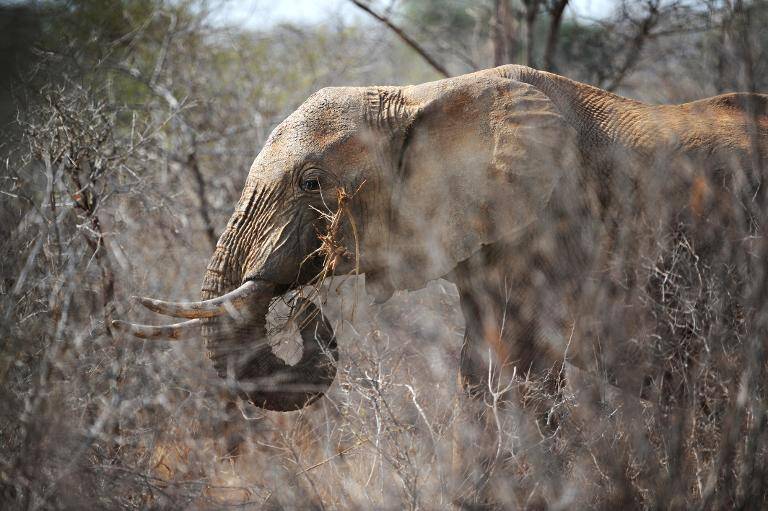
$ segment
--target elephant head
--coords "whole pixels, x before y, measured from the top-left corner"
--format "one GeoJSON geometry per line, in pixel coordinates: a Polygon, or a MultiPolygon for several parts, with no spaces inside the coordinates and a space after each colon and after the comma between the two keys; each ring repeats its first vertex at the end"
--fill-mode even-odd
{"type": "Polygon", "coordinates": [[[366,275],[366,289],[381,303],[396,290],[417,289],[446,274],[485,245],[517,236],[543,210],[561,173],[569,165],[563,153],[573,135],[549,99],[534,87],[489,72],[479,73],[415,86],[325,88],[314,94],[273,131],[251,167],[243,192],[209,263],[202,284],[202,302],[173,303],[141,298],[142,304],[155,311],[192,320],[171,326],[153,327],[116,322],[118,326],[141,337],[178,337],[201,332],[218,374],[236,384],[241,394],[258,406],[275,410],[291,410],[303,407],[323,394],[334,380],[337,349],[331,326],[308,301],[298,306],[304,349],[301,361],[292,367],[274,355],[265,341],[265,319],[271,300],[315,281],[319,275],[354,272],[366,275]]]}

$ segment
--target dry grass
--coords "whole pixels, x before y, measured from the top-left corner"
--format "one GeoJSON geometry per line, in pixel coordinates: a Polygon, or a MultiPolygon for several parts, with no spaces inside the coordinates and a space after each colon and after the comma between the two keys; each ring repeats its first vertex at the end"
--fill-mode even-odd
{"type": "MultiPolygon", "coordinates": [[[[188,64],[173,71],[203,91],[169,101],[168,94],[188,90],[161,71],[148,95],[128,108],[114,98],[118,77],[94,79],[98,86],[67,80],[53,67],[42,95],[19,117],[26,135],[10,153],[2,176],[0,274],[0,509],[444,509],[456,504],[472,509],[491,502],[502,509],[765,509],[768,505],[768,416],[766,412],[768,297],[763,187],[746,190],[730,210],[716,211],[694,232],[677,226],[675,214],[646,257],[632,262],[620,256],[626,247],[618,246],[608,272],[589,284],[598,288],[580,310],[594,323],[595,357],[608,362],[616,345],[631,362],[620,370],[646,383],[643,396],[629,395],[610,385],[616,377],[607,368],[589,376],[567,367],[564,386],[553,391],[518,373],[506,378],[491,370],[488,375],[488,400],[469,399],[456,381],[464,327],[456,287],[444,281],[433,282],[421,291],[397,294],[383,305],[369,305],[358,273],[331,278],[341,263],[350,264],[360,249],[349,209],[357,191],[339,191],[336,203],[322,210],[326,231],[320,237],[324,270],[303,295],[319,302],[333,323],[341,353],[336,382],[326,397],[304,411],[287,414],[268,413],[244,403],[229,408],[199,341],[164,343],[127,339],[109,330],[109,316],[143,318],[124,298],[136,294],[193,297],[211,251],[210,225],[224,222],[242,187],[242,173],[257,149],[258,131],[233,131],[232,118],[266,132],[282,114],[263,96],[303,74],[248,88],[254,79],[271,73],[244,71],[239,60],[220,74],[219,60],[199,49],[211,62],[184,58],[186,49],[164,36],[147,51],[153,58],[146,69],[188,64]],[[507,390],[526,389],[528,400],[550,405],[538,418],[504,399],[507,390]],[[244,440],[238,457],[227,457],[223,425],[244,440]],[[205,83],[215,83],[227,101],[211,102],[205,83]],[[627,343],[614,343],[628,327],[635,327],[627,343]]],[[[361,71],[346,76],[342,65],[325,71],[327,82],[381,81],[361,71]]],[[[321,82],[301,83],[283,106],[286,111],[321,82]]],[[[277,326],[290,312],[275,310],[277,326]]]]}

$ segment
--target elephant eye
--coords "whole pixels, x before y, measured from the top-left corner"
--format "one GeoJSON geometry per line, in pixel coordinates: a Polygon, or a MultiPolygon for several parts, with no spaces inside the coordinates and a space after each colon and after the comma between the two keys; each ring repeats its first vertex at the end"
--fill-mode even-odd
{"type": "Polygon", "coordinates": [[[302,180],[301,188],[305,191],[310,192],[319,191],[321,187],[320,184],[320,180],[316,177],[310,177],[302,180]]]}

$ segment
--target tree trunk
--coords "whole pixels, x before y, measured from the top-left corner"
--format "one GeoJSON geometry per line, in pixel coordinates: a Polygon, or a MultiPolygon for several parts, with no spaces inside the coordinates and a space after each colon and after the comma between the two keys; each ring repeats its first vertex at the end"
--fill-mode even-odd
{"type": "Polygon", "coordinates": [[[510,7],[509,0],[494,0],[494,15],[492,19],[492,39],[494,51],[494,65],[498,66],[519,61],[519,43],[517,39],[516,24],[515,14],[510,7]]]}
{"type": "Polygon", "coordinates": [[[548,10],[550,17],[550,22],[546,46],[544,56],[543,66],[546,71],[556,71],[555,57],[559,35],[560,28],[564,11],[570,0],[555,0],[548,10]]]}
{"type": "Polygon", "coordinates": [[[494,55],[494,68],[505,64],[506,50],[506,36],[504,28],[506,5],[506,0],[494,0],[494,8],[492,20],[492,39],[494,55]]]}
{"type": "Polygon", "coordinates": [[[535,41],[535,25],[539,10],[540,0],[525,0],[526,40],[525,65],[532,67],[535,67],[534,49],[535,41]]]}

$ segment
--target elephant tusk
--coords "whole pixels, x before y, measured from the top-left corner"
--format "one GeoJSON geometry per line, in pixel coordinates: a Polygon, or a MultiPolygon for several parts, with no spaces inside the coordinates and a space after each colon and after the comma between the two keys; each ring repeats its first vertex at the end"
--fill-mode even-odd
{"type": "Polygon", "coordinates": [[[146,339],[172,339],[177,340],[186,339],[200,333],[200,327],[203,323],[199,318],[174,324],[155,326],[151,325],[135,324],[119,320],[113,320],[111,323],[114,328],[122,332],[127,333],[139,338],[146,339]]]}
{"type": "Polygon", "coordinates": [[[133,297],[133,300],[137,301],[145,307],[155,312],[174,317],[187,318],[208,318],[221,316],[240,309],[255,295],[263,295],[265,291],[265,284],[249,280],[236,289],[222,296],[203,301],[189,302],[171,302],[143,297],[133,297]]]}

